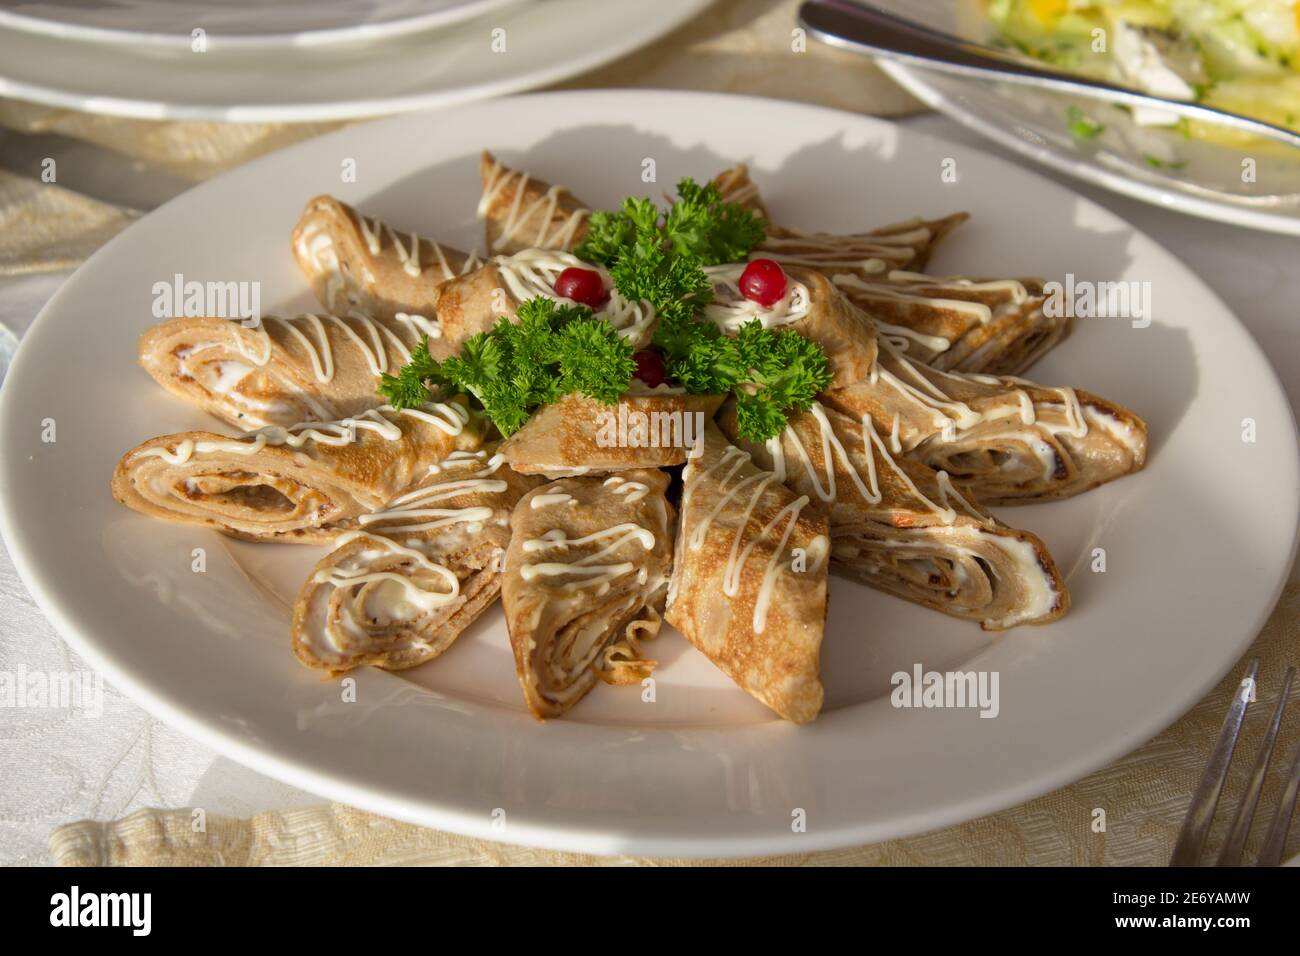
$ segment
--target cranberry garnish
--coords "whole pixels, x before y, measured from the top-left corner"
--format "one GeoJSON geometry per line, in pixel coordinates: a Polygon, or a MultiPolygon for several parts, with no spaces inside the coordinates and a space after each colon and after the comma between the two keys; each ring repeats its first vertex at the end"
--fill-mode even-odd
{"type": "Polygon", "coordinates": [[[593,270],[577,267],[567,267],[559,275],[555,284],[555,290],[557,295],[594,309],[598,308],[608,300],[609,294],[599,273],[593,270]]]}
{"type": "Polygon", "coordinates": [[[666,379],[666,368],[662,355],[654,350],[647,349],[635,352],[633,356],[635,367],[634,375],[649,387],[653,388],[663,383],[666,379]]]}
{"type": "Polygon", "coordinates": [[[751,261],[744,270],[739,281],[739,290],[744,297],[765,307],[770,307],[778,302],[786,295],[787,287],[786,275],[780,265],[773,260],[764,258],[751,261]]]}

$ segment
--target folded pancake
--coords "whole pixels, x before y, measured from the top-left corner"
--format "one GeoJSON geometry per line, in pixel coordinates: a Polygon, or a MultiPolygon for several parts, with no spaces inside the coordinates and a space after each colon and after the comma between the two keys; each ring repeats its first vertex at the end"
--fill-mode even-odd
{"type": "Polygon", "coordinates": [[[430,469],[427,477],[376,512],[359,515],[357,527],[338,536],[335,549],[314,567],[294,606],[293,649],[300,662],[336,675],[366,664],[398,671],[438,657],[500,595],[502,562],[510,539],[509,518],[519,498],[539,481],[515,474],[492,449],[454,452],[430,469]]]}
{"type": "Polygon", "coordinates": [[[819,653],[825,624],[828,527],[826,514],[806,496],[790,491],[775,474],[758,468],[747,453],[733,446],[711,422],[706,430],[703,454],[689,461],[684,472],[680,522],[665,617],[733,681],[784,718],[802,724],[817,717],[824,699],[819,675],[819,653]]]}
{"type": "Polygon", "coordinates": [[[965,277],[932,277],[920,273],[895,270],[871,281],[850,273],[831,276],[837,288],[874,320],[881,335],[886,335],[910,358],[943,370],[996,374],[1019,374],[1070,334],[1072,320],[1064,315],[1052,316],[1045,313],[1042,281],[1026,279],[973,279],[965,277]]]}
{"type": "Polygon", "coordinates": [[[424,477],[429,467],[456,451],[480,448],[486,429],[484,416],[469,411],[463,398],[397,411],[386,406],[335,422],[268,427],[237,438],[199,430],[154,438],[134,448],[119,461],[111,481],[115,499],[144,514],[173,522],[212,528],[245,540],[289,542],[326,542],[354,526],[360,515],[376,510],[424,477]]]}
{"type": "Polygon", "coordinates": [[[736,204],[757,214],[765,220],[770,219],[758,188],[750,176],[748,166],[744,163],[738,163],[715,176],[712,181],[718,188],[724,202],[736,204]]]}
{"type": "Polygon", "coordinates": [[[969,217],[967,213],[957,213],[937,220],[911,219],[868,232],[855,234],[809,233],[778,226],[769,227],[767,236],[752,254],[752,258],[771,258],[786,266],[800,266],[830,275],[849,274],[868,280],[887,274],[891,270],[923,269],[937,243],[969,217]]]}
{"type": "Polygon", "coordinates": [[[609,478],[569,477],[534,488],[519,501],[511,518],[511,536],[502,586],[502,598],[518,676],[529,708],[537,718],[558,717],[575,705],[599,679],[612,683],[639,683],[655,666],[640,656],[639,641],[657,635],[671,565],[674,513],[664,494],[670,479],[664,470],[630,470],[609,478]]]}
{"type": "Polygon", "coordinates": [[[412,323],[435,323],[432,294],[440,283],[477,267],[479,258],[412,233],[400,233],[384,221],[362,216],[355,208],[324,194],[309,201],[293,231],[292,248],[295,259],[325,309],[341,315],[356,311],[372,317],[393,321],[404,316],[412,323]]]}
{"type": "MultiPolygon", "coordinates": [[[[485,223],[487,249],[490,254],[511,254],[530,248],[569,251],[576,249],[586,236],[591,207],[562,186],[552,185],[529,174],[503,165],[490,152],[484,151],[480,163],[482,191],[477,214],[485,223]]],[[[719,188],[725,201],[737,203],[767,218],[756,186],[750,180],[747,166],[742,163],[720,173],[713,181],[719,188]]]]}
{"type": "Polygon", "coordinates": [[[488,254],[510,254],[530,248],[570,251],[582,241],[590,210],[563,186],[551,185],[524,172],[512,169],[499,162],[490,152],[483,151],[480,162],[482,192],[477,212],[485,224],[488,254]]]}
{"type": "Polygon", "coordinates": [[[1022,379],[940,371],[908,359],[884,337],[880,339],[877,366],[859,383],[824,392],[821,401],[857,421],[868,414],[895,454],[902,453],[933,468],[947,471],[952,479],[970,488],[982,503],[992,505],[1036,502],[1072,496],[1141,469],[1146,459],[1146,424],[1130,410],[1084,391],[1066,387],[1045,387],[1022,379]]]}
{"type": "MultiPolygon", "coordinates": [[[[1068,335],[1073,322],[1067,317],[1045,315],[1042,284],[1040,280],[982,279],[928,276],[914,270],[923,268],[938,241],[968,217],[964,213],[932,221],[913,220],[868,233],[849,236],[826,234],[807,235],[769,224],[769,237],[751,257],[770,257],[787,265],[798,265],[819,270],[833,280],[851,301],[877,322],[882,332],[906,343],[908,355],[942,369],[999,374],[1019,374],[1068,335]]],[[[752,208],[764,209],[762,198],[746,174],[734,187],[752,208]]]]}
{"type": "Polygon", "coordinates": [[[578,393],[568,394],[555,403],[539,408],[524,425],[504,442],[500,450],[511,467],[522,473],[548,475],[620,471],[632,468],[666,467],[683,464],[702,439],[705,423],[714,416],[724,396],[676,393],[662,385],[653,390],[629,391],[616,404],[608,405],[578,393]]]}
{"type": "Polygon", "coordinates": [[[822,503],[829,513],[832,569],[878,589],[956,617],[978,621],[984,629],[999,630],[1022,624],[1042,624],[1060,617],[1069,606],[1068,592],[1047,549],[1033,534],[1008,528],[980,510],[942,473],[890,453],[869,416],[859,422],[815,402],[810,411],[794,415],[780,435],[761,445],[737,440],[734,411],[725,407],[717,422],[762,467],[771,470],[794,491],[822,503]]]}
{"type": "Polygon", "coordinates": [[[619,293],[605,267],[583,261],[569,252],[530,248],[510,255],[495,256],[474,271],[445,283],[438,290],[434,302],[441,330],[441,340],[429,344],[435,358],[458,351],[466,339],[495,325],[500,317],[513,318],[522,302],[539,296],[570,305],[577,304],[555,292],[555,283],[564,269],[574,267],[593,271],[600,274],[610,298],[594,314],[610,322],[620,334],[639,349],[650,342],[655,326],[655,310],[649,302],[628,300],[619,293]]]}
{"type": "Polygon", "coordinates": [[[831,387],[839,387],[856,382],[867,376],[875,362],[877,337],[871,320],[843,295],[821,273],[798,267],[787,267],[787,291],[782,299],[770,306],[764,306],[743,296],[738,285],[747,263],[730,263],[704,269],[713,284],[713,301],[704,307],[702,315],[725,333],[734,334],[745,324],[757,319],[767,328],[786,328],[822,345],[833,376],[831,387]]]}
{"type": "Polygon", "coordinates": [[[305,315],[292,318],[265,316],[256,327],[245,327],[242,322],[214,317],[173,318],[147,329],[139,341],[139,363],[163,388],[244,430],[274,425],[287,426],[306,421],[329,421],[354,416],[383,403],[377,389],[379,376],[405,365],[424,327],[403,321],[357,315],[305,315]]]}

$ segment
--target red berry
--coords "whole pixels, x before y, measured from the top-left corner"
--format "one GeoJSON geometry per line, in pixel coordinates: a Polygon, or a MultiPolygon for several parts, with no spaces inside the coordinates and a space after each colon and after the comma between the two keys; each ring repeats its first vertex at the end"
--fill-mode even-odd
{"type": "Polygon", "coordinates": [[[666,367],[662,356],[658,351],[646,349],[635,352],[633,358],[636,365],[634,375],[652,389],[666,381],[666,367]]]}
{"type": "Polygon", "coordinates": [[[599,273],[593,270],[577,267],[567,267],[559,275],[555,284],[555,291],[557,295],[594,309],[599,308],[609,299],[609,294],[599,273]]]}
{"type": "Polygon", "coordinates": [[[751,261],[744,270],[739,281],[739,290],[744,297],[765,307],[770,307],[778,302],[787,294],[787,278],[781,266],[773,260],[764,258],[751,261]]]}

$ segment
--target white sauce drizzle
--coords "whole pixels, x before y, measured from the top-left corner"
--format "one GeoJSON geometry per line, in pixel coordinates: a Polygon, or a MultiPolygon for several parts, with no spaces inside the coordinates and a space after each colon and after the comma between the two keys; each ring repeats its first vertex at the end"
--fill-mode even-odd
{"type": "Polygon", "coordinates": [[[477,209],[478,218],[483,219],[496,201],[507,189],[513,188],[513,199],[501,226],[501,233],[488,252],[499,250],[515,239],[524,225],[534,217],[538,218],[538,230],[531,244],[533,247],[567,250],[573,246],[579,229],[590,215],[590,210],[576,209],[561,221],[556,221],[560,198],[566,191],[563,186],[554,185],[526,206],[522,205],[530,177],[525,173],[506,169],[499,161],[494,160],[477,209]]]}
{"type": "Polygon", "coordinates": [[[607,270],[598,265],[586,262],[568,252],[531,248],[509,256],[497,256],[493,260],[503,281],[516,300],[521,301],[540,296],[564,303],[579,304],[556,294],[555,284],[561,272],[568,268],[578,268],[598,272],[610,298],[595,314],[609,321],[621,337],[637,343],[645,341],[655,321],[655,310],[649,302],[628,300],[616,289],[607,270]]]}
{"type": "Polygon", "coordinates": [[[747,322],[757,318],[767,328],[789,325],[807,316],[811,308],[810,292],[804,284],[787,278],[787,290],[781,300],[768,307],[744,297],[739,288],[739,281],[748,263],[733,263],[709,267],[704,270],[713,284],[715,298],[703,309],[703,317],[713,322],[724,332],[734,333],[747,322]]]}

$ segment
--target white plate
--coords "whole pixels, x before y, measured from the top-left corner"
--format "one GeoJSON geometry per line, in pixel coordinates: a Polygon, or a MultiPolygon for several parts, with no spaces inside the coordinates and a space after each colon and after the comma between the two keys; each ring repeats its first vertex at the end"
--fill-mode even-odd
{"type": "MultiPolygon", "coordinates": [[[[1009,84],[989,83],[879,59],[876,64],[919,100],[1005,147],[1054,169],[1139,200],[1201,217],[1274,232],[1300,235],[1300,165],[1297,151],[1270,143],[1250,152],[1182,138],[1170,132],[1140,126],[1117,108],[1086,99],[1009,84]],[[1067,115],[1071,107],[1080,109],[1103,128],[1096,138],[1082,140],[1070,134],[1067,115]],[[1253,164],[1251,180],[1243,176],[1242,161],[1249,158],[1253,164]]],[[[873,0],[874,5],[975,42],[988,42],[993,30],[977,0],[873,0]]]]}
{"type": "Polygon", "coordinates": [[[224,46],[268,47],[357,41],[382,37],[451,24],[515,0],[283,0],[111,0],[89,4],[82,0],[0,0],[0,25],[31,33],[93,42],[191,47],[193,29],[202,28],[210,40],[224,46]]]}
{"type": "Polygon", "coordinates": [[[534,0],[448,27],[363,43],[263,50],[210,45],[205,53],[146,45],[94,44],[0,28],[0,95],[101,114],[149,119],[197,119],[241,122],[320,121],[366,117],[448,105],[554,83],[607,63],[662,36],[708,6],[711,0],[657,0],[629,17],[626,5],[605,0],[534,0]]]}
{"type": "Polygon", "coordinates": [[[477,836],[578,851],[708,855],[806,851],[876,841],[976,817],[1063,785],[1133,749],[1182,714],[1218,680],[1250,643],[1278,596],[1295,544],[1299,475],[1293,416],[1261,350],[1208,288],[1151,240],[1100,207],[999,159],[870,118],[782,102],[689,93],[615,91],[541,94],[353,127],[269,156],[195,188],[135,224],[85,264],[49,303],[21,344],[0,405],[0,491],[7,542],[32,593],[76,650],[159,717],[244,764],[326,796],[402,819],[477,836]],[[975,218],[942,244],[935,270],[1150,281],[1156,321],[1142,330],[1116,320],[1086,320],[1034,373],[1044,381],[1080,384],[1139,410],[1149,421],[1153,450],[1147,471],[1070,501],[1000,512],[1044,537],[1069,580],[1075,607],[1061,623],[991,637],[974,626],[835,579],[822,664],[828,703],[818,722],[802,729],[774,719],[671,631],[658,638],[657,701],[645,704],[636,689],[597,687],[567,718],[538,725],[524,710],[500,613],[491,612],[439,660],[404,674],[357,673],[358,703],[341,703],[338,687],[297,664],[289,650],[287,605],[320,549],[232,543],[216,534],[155,523],[112,502],[107,483],[118,456],[144,438],[212,422],[161,391],[134,365],[136,336],[151,324],[151,286],[180,272],[192,280],[261,280],[264,310],[308,303],[286,238],[306,198],[325,190],[399,225],[465,245],[476,240],[477,152],[484,145],[605,205],[748,159],[781,223],[843,230],[965,207],[975,218]],[[982,669],[1000,673],[1000,715],[890,707],[890,675],[919,663],[929,670],[982,669]],[[355,158],[360,182],[339,183],[339,157],[355,158]],[[941,186],[942,161],[956,156],[959,181],[941,186]],[[1107,573],[1089,571],[1093,548],[1107,549],[1107,573]],[[207,549],[207,572],[190,571],[195,547],[207,549]],[[1241,442],[1244,417],[1254,419],[1258,443],[1241,442]],[[658,183],[641,181],[646,158],[656,160],[658,183]],[[806,813],[807,832],[791,832],[796,812],[806,813]],[[41,441],[48,420],[58,441],[41,441]]]}

